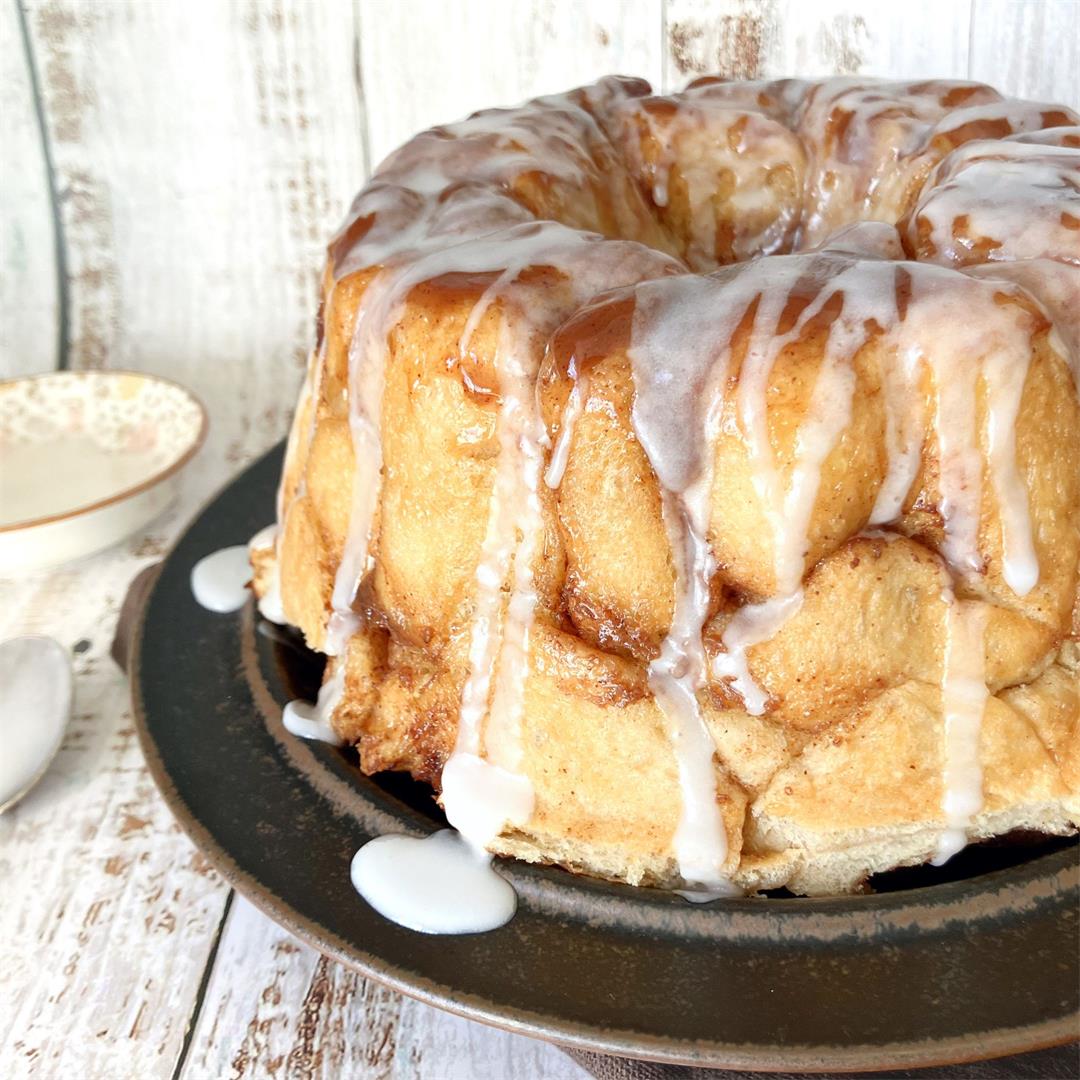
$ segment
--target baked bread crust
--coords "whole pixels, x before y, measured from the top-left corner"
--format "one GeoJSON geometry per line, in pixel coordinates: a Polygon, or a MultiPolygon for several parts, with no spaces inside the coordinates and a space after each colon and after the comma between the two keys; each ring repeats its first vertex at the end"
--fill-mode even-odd
{"type": "Polygon", "coordinates": [[[949,845],[1023,829],[1065,835],[1080,824],[1080,405],[1079,396],[1080,151],[1075,115],[1065,108],[1006,100],[980,83],[846,81],[695,84],[682,95],[654,98],[640,80],[611,80],[418,135],[379,167],[330,247],[317,335],[287,448],[276,544],[253,552],[255,592],[273,596],[344,688],[331,722],[359,751],[363,771],[405,770],[440,790],[448,761],[476,766],[507,796],[481,839],[491,851],[636,884],[831,893],[857,890],[870,874],[948,854],[949,845]]]}

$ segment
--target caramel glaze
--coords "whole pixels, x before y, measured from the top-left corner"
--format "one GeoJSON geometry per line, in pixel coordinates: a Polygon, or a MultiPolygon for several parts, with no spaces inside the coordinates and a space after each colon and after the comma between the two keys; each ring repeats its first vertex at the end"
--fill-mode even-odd
{"type": "Polygon", "coordinates": [[[908,252],[921,260],[962,267],[989,262],[1013,262],[1048,258],[1080,266],[1080,128],[1063,126],[1001,138],[981,137],[965,142],[939,164],[917,203],[899,224],[908,252]]]}
{"type": "MultiPolygon", "coordinates": [[[[1032,576],[1023,479],[1000,449],[981,482],[1002,506],[1001,539],[987,545],[967,488],[977,449],[968,431],[954,449],[968,464],[943,466],[927,432],[935,410],[948,431],[980,422],[959,397],[945,405],[941,385],[963,377],[981,416],[1051,397],[1064,346],[1028,290],[1052,280],[1051,314],[1063,319],[1072,279],[1034,267],[992,283],[882,256],[949,262],[925,221],[986,143],[989,160],[1040,155],[1072,168],[1078,117],[1068,109],[1010,100],[977,83],[842,80],[741,83],[699,78],[681,95],[653,96],[644,80],[616,79],[422,133],[380,165],[329,248],[313,358],[283,477],[280,561],[304,568],[283,578],[285,609],[315,647],[340,652],[348,689],[334,724],[360,751],[364,771],[403,768],[436,787],[454,751],[464,688],[478,678],[476,609],[486,588],[503,621],[492,633],[521,635],[530,668],[593,705],[631,708],[653,696],[650,673],[667,646],[689,570],[675,537],[694,542],[706,592],[681,632],[691,652],[696,632],[705,662],[695,694],[716,708],[741,710],[750,682],[712,672],[716,658],[739,651],[732,633],[748,615],[771,627],[767,648],[784,652],[782,627],[819,603],[823,583],[901,563],[927,595],[996,604],[987,632],[990,688],[1035,675],[1061,639],[1071,555],[1047,558],[1047,518],[1038,505],[1039,565],[1032,576]],[[474,478],[462,502],[491,487],[489,569],[473,578],[482,522],[452,524],[449,509],[430,528],[472,528],[471,555],[448,550],[444,577],[407,579],[382,559],[388,546],[419,542],[401,524],[428,512],[380,455],[388,424],[412,423],[434,392],[462,425],[451,451],[474,478]],[[689,362],[685,443],[665,465],[647,454],[633,414],[640,407],[643,303],[676,309],[695,288],[731,308],[699,344],[705,363],[689,362]],[[689,489],[708,462],[701,449],[720,437],[744,440],[757,456],[747,483],[766,510],[755,522],[766,538],[791,513],[813,514],[819,496],[850,503],[783,557],[779,547],[747,570],[748,549],[721,545],[699,519],[709,504],[689,489]],[[660,603],[603,598],[567,494],[583,473],[601,476],[606,468],[629,480],[616,495],[636,542],[655,546],[651,587],[660,603]],[[945,349],[923,373],[888,374],[911,334],[936,335],[911,328],[946,293],[984,315],[988,338],[972,333],[953,352],[1012,350],[1028,379],[989,367],[976,377],[945,349]],[[768,504],[787,489],[791,442],[807,416],[818,426],[795,456],[807,505],[768,504]],[[824,397],[779,434],[762,419],[793,395],[812,399],[817,379],[824,397]],[[379,486],[366,519],[343,486],[366,468],[379,486]],[[1015,631],[1021,640],[1010,675],[995,669],[994,642],[1015,631]],[[575,447],[574,423],[594,431],[595,462],[575,447]],[[745,263],[747,257],[820,248],[827,252],[745,263]],[[895,512],[883,513],[866,494],[889,489],[895,512]],[[671,466],[683,486],[666,490],[656,478],[671,466]],[[832,451],[843,444],[851,474],[840,474],[832,451]],[[332,650],[330,608],[343,622],[332,650]],[[549,469],[549,484],[537,482],[537,456],[549,469]],[[859,532],[885,523],[889,538],[859,532]]],[[[842,689],[818,688],[821,676],[804,670],[790,699],[765,677],[764,722],[781,724],[797,742],[903,680],[897,671],[842,689]]],[[[966,243],[967,260],[1028,258],[1011,234],[966,243]]],[[[1072,262],[1072,247],[1038,252],[1041,263],[1072,262]]],[[[1055,238],[1080,236],[1066,207],[1055,238]]],[[[1031,436],[1020,431],[1017,454],[1031,462],[1031,436]]],[[[1063,412],[1054,419],[1056,438],[1073,422],[1063,412]]],[[[501,734],[513,759],[515,732],[501,734]]],[[[671,343],[687,340],[675,319],[671,343]]]]}
{"type": "MultiPolygon", "coordinates": [[[[553,444],[561,437],[569,399],[575,385],[586,387],[584,411],[603,413],[619,426],[629,444],[637,444],[630,416],[635,399],[628,355],[640,287],[634,286],[596,298],[563,324],[552,337],[538,376],[538,393],[542,415],[553,444]]],[[[625,613],[608,609],[582,588],[574,573],[574,531],[560,510],[558,519],[570,556],[562,596],[565,610],[577,634],[595,647],[646,663],[657,656],[666,621],[649,626],[626,618],[625,613]]],[[[860,259],[848,254],[806,260],[788,290],[772,334],[781,338],[789,333],[837,275],[858,271],[860,259]]],[[[947,538],[942,492],[924,482],[909,492],[902,517],[894,525],[927,549],[927,558],[936,558],[947,538]]],[[[717,648],[727,619],[743,605],[763,599],[763,594],[730,574],[733,568],[720,557],[712,582],[706,639],[717,648]]],[[[991,308],[1006,305],[1024,312],[1017,322],[1025,341],[1044,340],[1052,326],[1040,307],[1021,291],[990,287],[979,290],[991,308]]],[[[729,348],[733,361],[721,392],[725,400],[735,401],[751,341],[752,326],[762,297],[752,297],[743,315],[736,320],[729,348]]],[[[913,276],[928,279],[923,292],[933,289],[934,271],[916,264],[890,264],[885,276],[897,324],[905,323],[911,302],[913,276]]],[[[818,350],[849,299],[838,289],[803,326],[799,342],[818,350]]],[[[737,280],[742,271],[731,267],[708,276],[718,289],[737,280]]],[[[862,349],[884,335],[887,329],[870,317],[862,349]]],[[[737,701],[725,683],[711,688],[723,701],[737,701]]],[[[661,491],[654,481],[647,501],[659,509],[661,491]]],[[[867,402],[882,394],[880,386],[863,388],[867,402]]],[[[696,396],[706,393],[705,379],[699,378],[692,390],[696,396]]],[[[989,586],[1006,603],[1011,590],[989,586]]],[[[916,402],[926,391],[920,386],[913,388],[916,402]]],[[[643,474],[653,472],[641,454],[643,474]]],[[[676,279],[670,287],[675,294],[681,285],[676,279]]],[[[882,542],[874,540],[872,549],[878,553],[882,542]]]]}

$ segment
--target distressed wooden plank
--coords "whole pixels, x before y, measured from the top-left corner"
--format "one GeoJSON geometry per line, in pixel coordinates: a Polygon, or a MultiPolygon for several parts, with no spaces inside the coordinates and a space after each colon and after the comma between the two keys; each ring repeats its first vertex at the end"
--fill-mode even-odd
{"type": "Polygon", "coordinates": [[[1080,3],[1075,0],[973,0],[970,77],[985,81],[1010,94],[1033,99],[1064,103],[1080,110],[1080,3]]]}
{"type": "Polygon", "coordinates": [[[324,245],[365,172],[360,104],[354,77],[354,14],[350,0],[179,4],[116,0],[92,5],[70,0],[30,0],[28,12],[61,194],[71,281],[71,354],[73,367],[125,367],[167,374],[188,385],[209,405],[212,427],[205,454],[232,469],[284,434],[311,334],[324,245]]]}
{"type": "Polygon", "coordinates": [[[0,318],[0,378],[49,371],[59,364],[59,313],[55,240],[47,163],[35,105],[32,77],[21,31],[19,8],[13,3],[0,5],[0,146],[4,147],[0,159],[0,318]]]}
{"type": "Polygon", "coordinates": [[[396,994],[326,958],[292,938],[239,896],[230,911],[181,1075],[182,1080],[200,1080],[211,1075],[239,1079],[271,1075],[287,1080],[347,1077],[364,1080],[472,1080],[489,1076],[494,1080],[578,1080],[587,1075],[555,1047],[454,1017],[396,994]]]}
{"type": "Polygon", "coordinates": [[[590,1075],[555,1046],[481,1025],[406,999],[398,1026],[394,1080],[558,1080],[585,1080],[590,1075]]]}
{"type": "Polygon", "coordinates": [[[970,0],[915,0],[899,5],[886,5],[870,0],[719,0],[665,0],[666,41],[664,75],[665,88],[674,90],[696,75],[714,72],[732,78],[798,75],[864,74],[888,77],[967,77],[970,0]]]}
{"type": "Polygon", "coordinates": [[[455,120],[481,108],[513,104],[537,94],[557,92],[614,72],[640,75],[659,84],[661,0],[602,0],[586,5],[570,0],[536,0],[529,4],[490,0],[474,0],[442,11],[425,0],[361,0],[361,59],[372,163],[376,163],[418,131],[435,124],[455,120]]]}
{"type": "Polygon", "coordinates": [[[401,998],[301,944],[238,896],[229,914],[181,1076],[195,1080],[210,1076],[242,1078],[270,1076],[314,1078],[347,1076],[375,1080],[392,1078],[401,998]]]}
{"type": "Polygon", "coordinates": [[[691,78],[705,74],[716,74],[726,78],[747,79],[767,75],[768,54],[779,34],[777,5],[771,0],[721,0],[715,3],[702,0],[665,0],[665,33],[663,67],[663,89],[667,91],[679,89],[691,78]]]}
{"type": "Polygon", "coordinates": [[[168,1076],[176,1058],[227,892],[203,857],[180,832],[149,777],[133,728],[126,680],[107,655],[113,626],[129,578],[158,551],[157,542],[144,535],[115,550],[51,573],[0,583],[0,640],[22,633],[49,633],[73,651],[77,681],[72,721],[57,759],[34,791],[0,819],[0,1065],[3,1076],[168,1076]]]}

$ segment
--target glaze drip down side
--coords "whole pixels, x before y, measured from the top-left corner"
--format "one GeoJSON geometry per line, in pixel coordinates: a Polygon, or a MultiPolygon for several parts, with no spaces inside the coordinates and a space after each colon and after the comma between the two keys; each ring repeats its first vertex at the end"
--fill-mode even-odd
{"type": "Polygon", "coordinates": [[[1080,480],[1076,473],[1080,149],[1074,112],[1057,106],[1008,100],[980,83],[851,79],[746,83],[701,80],[682,94],[655,97],[640,80],[611,80],[421,133],[380,165],[329,248],[318,336],[288,446],[275,535],[253,549],[255,591],[333,660],[324,714],[336,737],[358,747],[364,771],[402,769],[435,786],[450,820],[475,847],[622,880],[719,893],[787,886],[802,893],[847,892],[877,871],[946,857],[969,841],[1021,828],[1066,834],[1079,822],[1080,480]]]}

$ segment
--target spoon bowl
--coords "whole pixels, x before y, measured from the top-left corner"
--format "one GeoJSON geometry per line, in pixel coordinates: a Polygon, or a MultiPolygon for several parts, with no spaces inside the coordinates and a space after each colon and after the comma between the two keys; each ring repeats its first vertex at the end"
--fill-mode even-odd
{"type": "Polygon", "coordinates": [[[68,652],[54,639],[43,636],[22,636],[0,643],[0,747],[0,814],[12,807],[29,792],[44,775],[60,748],[71,713],[73,692],[72,668],[68,652]]]}

